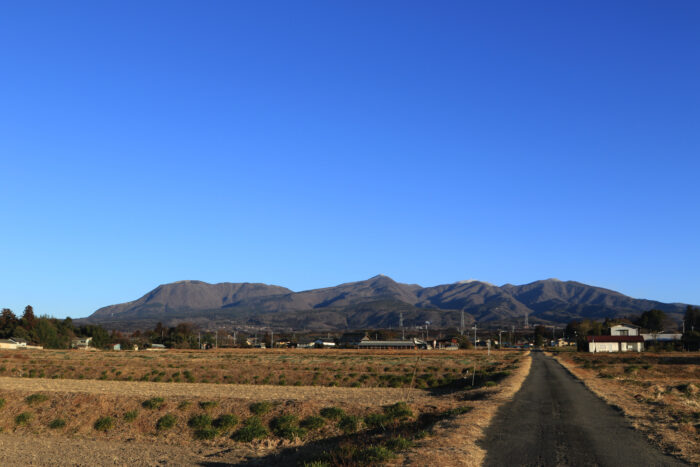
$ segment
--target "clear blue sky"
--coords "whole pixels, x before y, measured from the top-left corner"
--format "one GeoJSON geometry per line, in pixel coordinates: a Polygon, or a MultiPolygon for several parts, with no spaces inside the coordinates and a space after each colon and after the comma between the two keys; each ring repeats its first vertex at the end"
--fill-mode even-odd
{"type": "Polygon", "coordinates": [[[40,315],[83,317],[102,306],[138,298],[159,284],[180,280],[267,282],[301,290],[368,278],[378,273],[425,286],[476,278],[500,285],[554,277],[612,288],[636,297],[700,304],[700,2],[352,1],[345,2],[139,1],[3,2],[0,8],[0,304],[17,312],[30,303],[40,315]]]}

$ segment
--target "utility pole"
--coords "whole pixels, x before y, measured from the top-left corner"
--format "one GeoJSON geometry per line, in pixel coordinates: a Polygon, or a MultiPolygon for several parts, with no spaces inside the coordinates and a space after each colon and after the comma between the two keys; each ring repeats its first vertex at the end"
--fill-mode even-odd
{"type": "Polygon", "coordinates": [[[215,349],[218,349],[218,333],[219,329],[215,329],[215,349]]]}
{"type": "Polygon", "coordinates": [[[474,347],[476,350],[477,344],[477,325],[475,322],[473,327],[474,331],[474,347]]]}
{"type": "Polygon", "coordinates": [[[498,340],[499,344],[499,349],[502,349],[502,340],[501,333],[502,335],[502,330],[499,329],[499,342],[498,340]]]}
{"type": "Polygon", "coordinates": [[[464,333],[465,326],[464,317],[464,309],[462,309],[461,312],[461,318],[460,333],[463,337],[464,333]]]}
{"type": "Polygon", "coordinates": [[[274,330],[271,330],[271,343],[270,347],[273,348],[274,348],[274,330]]]}
{"type": "Polygon", "coordinates": [[[525,317],[524,326],[527,330],[529,327],[528,318],[528,314],[526,312],[525,317]]]}
{"type": "Polygon", "coordinates": [[[400,326],[402,331],[402,340],[405,340],[405,334],[403,320],[403,312],[400,312],[399,317],[400,326]]]}

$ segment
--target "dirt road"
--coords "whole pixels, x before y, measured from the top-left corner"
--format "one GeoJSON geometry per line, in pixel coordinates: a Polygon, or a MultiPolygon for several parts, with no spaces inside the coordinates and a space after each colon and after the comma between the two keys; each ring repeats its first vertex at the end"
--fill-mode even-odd
{"type": "Polygon", "coordinates": [[[519,466],[674,466],[687,465],[664,454],[646,441],[641,433],[635,431],[620,413],[600,400],[553,359],[539,352],[534,352],[531,371],[521,389],[510,403],[501,408],[494,422],[488,430],[484,444],[487,454],[485,465],[490,466],[518,465],[519,466]]]}
{"type": "Polygon", "coordinates": [[[431,397],[423,391],[397,388],[357,388],[310,386],[288,386],[221,384],[187,383],[170,383],[86,380],[26,378],[0,377],[0,390],[9,390],[33,392],[52,392],[102,394],[125,396],[152,397],[226,398],[251,400],[333,401],[361,405],[380,405],[389,404],[404,400],[415,401],[431,397]]]}

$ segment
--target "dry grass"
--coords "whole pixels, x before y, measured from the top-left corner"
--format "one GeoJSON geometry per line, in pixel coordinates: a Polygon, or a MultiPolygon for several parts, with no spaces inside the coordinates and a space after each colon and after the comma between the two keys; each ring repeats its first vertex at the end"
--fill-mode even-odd
{"type": "MultiPolygon", "coordinates": [[[[463,370],[476,367],[486,379],[507,369],[519,374],[524,366],[529,367],[529,358],[523,359],[519,352],[493,352],[489,359],[483,351],[438,352],[305,350],[254,350],[230,351],[196,352],[181,351],[142,356],[132,352],[82,352],[50,351],[3,354],[2,365],[6,367],[4,374],[17,374],[17,367],[24,372],[32,365],[38,368],[45,362],[48,370],[65,365],[84,375],[116,374],[121,367],[121,374],[150,370],[149,374],[173,371],[200,375],[217,370],[221,376],[243,374],[262,376],[284,372],[290,377],[306,377],[310,372],[323,374],[322,380],[341,381],[346,387],[196,383],[110,380],[103,378],[94,379],[44,378],[0,376],[0,396],[6,403],[0,410],[0,443],[16,440],[16,436],[65,444],[67,440],[94,440],[117,443],[139,443],[200,451],[204,449],[246,453],[246,457],[259,457],[287,447],[319,442],[336,437],[349,439],[336,422],[329,422],[320,430],[311,430],[300,439],[289,440],[272,435],[247,444],[231,440],[231,431],[222,433],[212,440],[197,440],[187,423],[191,416],[204,412],[199,402],[213,401],[205,410],[212,419],[225,414],[232,414],[242,421],[251,416],[250,402],[272,401],[272,409],[261,417],[266,427],[274,417],[291,414],[300,420],[308,416],[318,416],[321,409],[331,405],[340,407],[349,415],[359,417],[361,436],[372,436],[362,422],[364,416],[382,413],[383,407],[401,401],[407,402],[412,414],[411,423],[416,423],[420,417],[437,418],[446,411],[465,406],[464,394],[482,391],[490,396],[487,400],[466,402],[478,410],[502,403],[501,399],[512,384],[513,375],[493,388],[464,389],[463,370]],[[167,430],[157,430],[157,421],[168,414],[175,416],[175,425],[167,430]],[[99,417],[111,417],[114,425],[108,431],[97,431],[94,426],[99,417]],[[143,400],[160,396],[164,402],[160,408],[149,409],[142,406],[143,400]],[[37,392],[48,396],[47,400],[28,405],[26,397],[37,392]],[[14,417],[25,412],[32,414],[27,425],[17,425],[14,417]],[[402,387],[376,387],[392,381],[400,381],[402,387]],[[363,380],[367,387],[347,387],[351,382],[363,380]],[[65,425],[50,429],[51,423],[58,419],[65,421],[65,425]],[[411,383],[422,382],[426,389],[412,388],[411,383]],[[515,369],[518,358],[521,369],[515,369]]],[[[434,427],[435,434],[450,431],[449,425],[459,417],[434,427]]],[[[460,443],[469,436],[465,434],[459,438],[460,443]]]]}
{"type": "Polygon", "coordinates": [[[90,352],[74,350],[58,351],[23,351],[0,350],[0,376],[31,378],[128,381],[157,382],[175,382],[296,386],[383,387],[403,387],[409,384],[416,356],[421,355],[423,371],[415,382],[418,388],[437,387],[455,377],[465,365],[463,353],[446,351],[380,351],[301,349],[220,349],[206,351],[172,350],[161,352],[90,352]]]}
{"type": "Polygon", "coordinates": [[[596,394],[607,402],[623,411],[635,428],[643,432],[665,451],[696,465],[700,462],[700,357],[696,354],[667,353],[641,354],[598,354],[561,352],[556,359],[596,394]]]}
{"type": "Polygon", "coordinates": [[[486,430],[500,407],[511,400],[522,385],[530,370],[532,360],[529,353],[521,358],[518,367],[500,384],[494,388],[481,390],[483,399],[473,402],[473,410],[466,414],[446,420],[437,423],[426,440],[419,442],[411,452],[402,459],[402,465],[454,465],[477,466],[482,464],[487,452],[476,444],[484,435],[486,430]]]}

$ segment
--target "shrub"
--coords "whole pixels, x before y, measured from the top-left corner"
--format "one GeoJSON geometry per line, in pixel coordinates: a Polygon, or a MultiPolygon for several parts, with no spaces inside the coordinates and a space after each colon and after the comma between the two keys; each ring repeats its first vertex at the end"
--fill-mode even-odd
{"type": "Polygon", "coordinates": [[[145,408],[153,410],[160,409],[164,404],[164,399],[161,397],[156,397],[149,399],[142,402],[142,406],[145,408]]]}
{"type": "Polygon", "coordinates": [[[206,410],[216,407],[219,403],[215,401],[201,401],[200,400],[199,405],[201,409],[206,410]]]}
{"type": "Polygon", "coordinates": [[[240,422],[237,416],[232,414],[224,414],[221,415],[213,421],[213,426],[220,430],[224,431],[229,430],[234,427],[240,422]]]}
{"type": "Polygon", "coordinates": [[[7,401],[3,398],[0,398],[0,408],[1,410],[4,406],[6,402],[7,401]]]}
{"type": "Polygon", "coordinates": [[[273,418],[270,423],[273,433],[279,437],[291,440],[293,440],[298,437],[300,438],[304,436],[307,431],[299,426],[298,417],[294,415],[280,415],[280,416],[273,418]]]}
{"type": "Polygon", "coordinates": [[[113,417],[106,416],[105,417],[101,417],[97,419],[97,420],[94,424],[94,429],[99,431],[103,431],[105,432],[109,430],[113,427],[114,421],[113,417]]]}
{"type": "Polygon", "coordinates": [[[125,421],[129,422],[133,421],[137,418],[138,414],[138,411],[136,410],[132,410],[134,411],[129,411],[124,414],[123,417],[125,421]]]}
{"type": "Polygon", "coordinates": [[[391,422],[391,418],[384,414],[380,414],[376,413],[374,414],[370,414],[364,417],[364,422],[366,426],[372,429],[379,429],[384,430],[386,426],[391,422]]]}
{"type": "Polygon", "coordinates": [[[317,416],[308,416],[302,420],[300,424],[302,427],[311,430],[319,429],[325,425],[325,419],[321,417],[317,416]]]}
{"type": "Polygon", "coordinates": [[[214,439],[218,435],[218,431],[216,429],[209,427],[205,428],[201,428],[194,431],[193,437],[198,440],[209,440],[214,439]]]}
{"type": "Polygon", "coordinates": [[[320,410],[320,415],[326,419],[337,420],[342,418],[345,414],[342,408],[336,407],[327,407],[320,410]]]}
{"type": "Polygon", "coordinates": [[[384,412],[387,417],[391,419],[402,419],[413,416],[413,412],[411,410],[405,402],[398,402],[394,404],[384,408],[384,412]]]}
{"type": "Polygon", "coordinates": [[[17,415],[14,420],[16,425],[24,425],[28,424],[28,423],[32,417],[32,413],[24,412],[17,415]]]}
{"type": "Polygon", "coordinates": [[[174,415],[170,414],[166,414],[157,421],[156,426],[157,430],[161,431],[169,429],[176,425],[177,419],[174,415]]]}
{"type": "Polygon", "coordinates": [[[188,421],[188,426],[192,428],[201,429],[210,427],[212,424],[212,419],[209,415],[205,414],[198,414],[192,416],[188,421]]]}
{"type": "Polygon", "coordinates": [[[271,403],[267,401],[257,402],[250,404],[249,408],[252,413],[256,415],[262,415],[270,411],[272,407],[271,403]]]}
{"type": "Polygon", "coordinates": [[[184,400],[186,401],[182,401],[179,403],[177,408],[180,410],[184,410],[185,409],[191,405],[191,403],[192,402],[184,400]]]}
{"type": "Polygon", "coordinates": [[[383,463],[395,457],[395,454],[385,447],[383,446],[370,446],[360,450],[353,456],[355,461],[365,464],[383,463]]]}
{"type": "Polygon", "coordinates": [[[66,425],[66,421],[62,419],[58,418],[51,421],[48,426],[52,429],[57,429],[62,428],[66,425]]]}
{"type": "Polygon", "coordinates": [[[397,436],[386,441],[386,447],[393,452],[402,451],[406,450],[411,447],[413,443],[409,440],[401,436],[397,436]]]}
{"type": "Polygon", "coordinates": [[[243,424],[244,426],[234,433],[232,437],[234,440],[242,442],[249,442],[259,438],[265,438],[268,434],[268,430],[263,425],[261,421],[258,417],[254,416],[247,419],[243,424]]]}
{"type": "Polygon", "coordinates": [[[359,427],[359,418],[355,416],[344,415],[338,422],[338,427],[343,433],[348,434],[353,433],[357,431],[359,427]]]}
{"type": "Polygon", "coordinates": [[[47,401],[49,397],[45,395],[40,393],[36,393],[28,396],[25,399],[26,403],[30,405],[37,403],[41,403],[47,401]]]}

